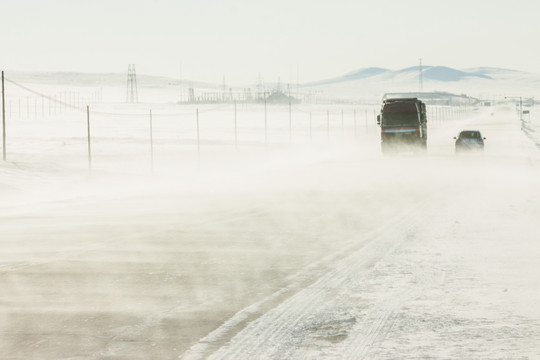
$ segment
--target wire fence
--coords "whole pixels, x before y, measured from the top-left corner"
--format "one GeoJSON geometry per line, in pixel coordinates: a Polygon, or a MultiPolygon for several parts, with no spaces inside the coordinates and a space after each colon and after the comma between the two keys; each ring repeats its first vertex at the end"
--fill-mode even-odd
{"type": "MultiPolygon", "coordinates": [[[[208,159],[230,154],[291,146],[304,146],[322,148],[336,146],[377,144],[379,138],[376,117],[381,104],[363,105],[337,104],[273,104],[265,103],[181,104],[173,103],[129,104],[104,102],[103,91],[89,88],[84,95],[71,90],[63,90],[53,95],[7,78],[6,82],[19,90],[6,101],[8,161],[45,161],[77,167],[86,166],[93,168],[108,165],[111,169],[127,164],[148,168],[203,162],[208,159]]],[[[473,108],[465,106],[438,106],[428,106],[428,123],[433,127],[452,119],[464,117],[473,108]]]]}

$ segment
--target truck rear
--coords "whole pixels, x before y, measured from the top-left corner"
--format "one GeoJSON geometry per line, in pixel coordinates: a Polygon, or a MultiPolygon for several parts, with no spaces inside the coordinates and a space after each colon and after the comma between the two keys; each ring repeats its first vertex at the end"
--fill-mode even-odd
{"type": "Polygon", "coordinates": [[[416,98],[395,98],[391,99],[384,99],[382,105],[380,114],[377,117],[377,122],[381,129],[381,149],[384,154],[390,151],[425,151],[427,147],[427,125],[426,106],[422,101],[416,98]]]}

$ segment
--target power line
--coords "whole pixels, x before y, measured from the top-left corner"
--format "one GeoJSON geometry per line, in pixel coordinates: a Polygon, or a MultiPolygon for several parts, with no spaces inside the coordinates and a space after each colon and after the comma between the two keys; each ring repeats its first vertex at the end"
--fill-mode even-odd
{"type": "Polygon", "coordinates": [[[44,98],[54,102],[79,111],[85,111],[85,109],[83,108],[72,105],[69,103],[64,101],[58,100],[54,97],[49,96],[32,89],[25,86],[7,78],[5,78],[5,81],[10,83],[27,91],[42,98],[44,98]]]}

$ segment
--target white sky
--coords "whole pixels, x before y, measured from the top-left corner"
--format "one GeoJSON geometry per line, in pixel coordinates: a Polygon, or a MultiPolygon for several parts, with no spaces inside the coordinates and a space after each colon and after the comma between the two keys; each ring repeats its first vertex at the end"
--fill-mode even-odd
{"type": "Polygon", "coordinates": [[[417,65],[420,57],[425,65],[441,65],[459,68],[482,66],[501,67],[540,73],[540,52],[537,47],[540,33],[540,0],[459,0],[447,1],[425,0],[324,0],[176,0],[2,0],[0,28],[1,39],[0,64],[3,70],[33,70],[99,72],[127,72],[128,63],[136,64],[137,73],[172,76],[221,83],[224,75],[229,84],[239,85],[255,82],[259,72],[265,81],[296,82],[298,69],[300,82],[317,80],[337,76],[361,68],[375,66],[396,69],[417,65]]]}

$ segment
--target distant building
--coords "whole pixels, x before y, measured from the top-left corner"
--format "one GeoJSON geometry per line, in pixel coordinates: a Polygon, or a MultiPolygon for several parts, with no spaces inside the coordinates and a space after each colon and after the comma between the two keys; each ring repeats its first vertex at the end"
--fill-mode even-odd
{"type": "Polygon", "coordinates": [[[283,104],[294,103],[298,103],[299,101],[295,97],[288,95],[283,92],[279,90],[275,90],[267,97],[266,98],[266,102],[268,103],[283,104]]]}

